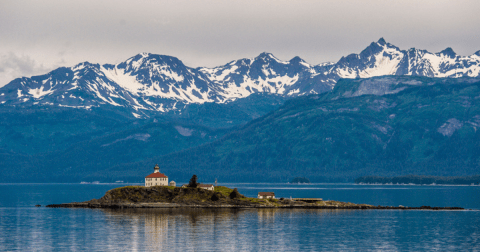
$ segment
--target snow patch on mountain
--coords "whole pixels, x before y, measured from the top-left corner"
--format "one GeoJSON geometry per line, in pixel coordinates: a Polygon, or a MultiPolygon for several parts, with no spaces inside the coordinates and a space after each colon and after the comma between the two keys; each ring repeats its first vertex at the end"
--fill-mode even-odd
{"type": "Polygon", "coordinates": [[[44,88],[46,87],[42,86],[38,88],[30,89],[29,88],[28,93],[36,99],[38,99],[43,96],[50,94],[51,94],[55,91],[51,89],[47,90],[44,90],[44,88]]]}
{"type": "Polygon", "coordinates": [[[441,133],[444,136],[448,136],[448,137],[452,136],[455,131],[459,129],[463,126],[463,122],[462,122],[455,118],[450,118],[452,119],[449,119],[441,126],[437,129],[437,132],[441,133]]]}
{"type": "Polygon", "coordinates": [[[375,76],[391,75],[395,75],[399,63],[403,57],[403,53],[400,52],[392,48],[387,47],[387,45],[383,45],[383,50],[379,53],[373,56],[375,59],[373,66],[367,68],[357,74],[362,78],[367,78],[375,76]]]}
{"type": "Polygon", "coordinates": [[[185,136],[191,136],[194,131],[193,129],[185,128],[181,126],[174,126],[174,127],[180,135],[185,136]]]}
{"type": "Polygon", "coordinates": [[[140,93],[143,89],[144,85],[138,82],[136,78],[138,78],[136,76],[132,76],[127,73],[125,73],[125,69],[111,68],[113,69],[106,69],[103,65],[101,68],[102,73],[107,77],[107,78],[116,83],[123,88],[131,92],[136,94],[140,93]]]}

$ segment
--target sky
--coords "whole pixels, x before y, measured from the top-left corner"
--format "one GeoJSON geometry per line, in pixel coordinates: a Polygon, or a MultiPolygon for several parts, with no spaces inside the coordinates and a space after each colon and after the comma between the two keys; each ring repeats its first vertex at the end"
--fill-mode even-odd
{"type": "Polygon", "coordinates": [[[0,0],[0,87],[19,77],[44,74],[61,66],[73,66],[81,62],[117,64],[141,52],[175,56],[191,67],[215,67],[239,58],[252,58],[263,52],[270,52],[280,59],[288,60],[298,55],[312,65],[330,61],[336,62],[343,56],[360,52],[372,42],[382,37],[387,41],[403,49],[415,48],[438,52],[451,46],[457,54],[466,56],[480,50],[479,15],[480,1],[476,0],[414,0],[326,0],[322,1],[298,0],[287,1],[283,0],[164,0],[94,0],[0,0]]]}

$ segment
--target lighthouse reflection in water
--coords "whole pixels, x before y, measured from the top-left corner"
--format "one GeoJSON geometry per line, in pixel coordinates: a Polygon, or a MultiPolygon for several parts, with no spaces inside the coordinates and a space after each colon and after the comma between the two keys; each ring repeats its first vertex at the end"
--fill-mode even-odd
{"type": "Polygon", "coordinates": [[[478,248],[479,245],[474,242],[478,237],[477,232],[480,225],[478,212],[395,211],[328,210],[301,209],[249,209],[245,210],[223,209],[133,209],[129,210],[102,210],[107,220],[111,225],[124,230],[123,249],[134,250],[169,250],[173,249],[226,251],[290,250],[380,249],[384,250],[439,249],[450,248],[454,249],[471,248],[478,248]],[[475,218],[469,221],[469,216],[475,218]]]}

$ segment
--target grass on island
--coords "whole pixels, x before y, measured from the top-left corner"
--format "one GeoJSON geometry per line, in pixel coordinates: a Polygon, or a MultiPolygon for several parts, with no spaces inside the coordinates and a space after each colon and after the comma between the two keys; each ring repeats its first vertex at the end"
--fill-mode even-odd
{"type": "MultiPolygon", "coordinates": [[[[279,205],[277,199],[262,199],[246,197],[244,198],[238,198],[241,200],[248,201],[255,204],[268,204],[279,205]]],[[[233,189],[223,186],[216,186],[214,189],[215,192],[218,192],[222,193],[225,197],[229,197],[230,193],[234,190],[233,189]]]]}
{"type": "MultiPolygon", "coordinates": [[[[221,194],[229,200],[230,194],[235,190],[224,186],[216,186],[213,192],[205,190],[206,189],[183,188],[171,186],[153,186],[147,188],[150,189],[161,188],[171,190],[172,192],[179,193],[182,191],[181,196],[182,200],[197,202],[202,202],[211,201],[212,193],[221,194]]],[[[135,202],[145,200],[147,197],[149,202],[162,201],[167,201],[166,195],[152,193],[146,194],[139,189],[147,187],[141,186],[126,186],[112,189],[108,193],[113,199],[120,200],[125,200],[135,202]]],[[[235,199],[247,202],[258,205],[281,206],[285,204],[285,203],[278,199],[261,199],[242,196],[235,199]]],[[[314,203],[315,205],[320,206],[339,207],[360,206],[371,207],[371,205],[363,204],[359,204],[330,200],[328,201],[319,201],[314,203]]],[[[146,190],[151,192],[151,190],[146,190]]]]}
{"type": "Polygon", "coordinates": [[[119,193],[124,189],[131,188],[129,189],[134,189],[139,188],[144,186],[122,186],[124,187],[120,187],[112,189],[111,189],[108,191],[106,192],[114,193],[118,194],[119,193]]]}
{"type": "MultiPolygon", "coordinates": [[[[116,190],[121,190],[131,188],[129,189],[143,188],[147,188],[144,186],[140,186],[141,185],[137,186],[126,186],[115,188],[110,190],[108,190],[112,192],[116,190]]],[[[178,187],[172,186],[164,186],[158,185],[156,186],[151,186],[151,188],[156,187],[163,187],[173,190],[178,187]]]]}
{"type": "Polygon", "coordinates": [[[243,199],[242,199],[250,202],[255,204],[272,205],[279,206],[281,205],[277,202],[280,200],[276,199],[265,199],[251,198],[247,197],[243,199]]]}
{"type": "Polygon", "coordinates": [[[214,188],[214,192],[219,192],[223,194],[224,196],[229,197],[230,193],[234,190],[233,189],[223,186],[215,186],[214,188]]]}
{"type": "Polygon", "coordinates": [[[327,201],[319,201],[315,203],[319,206],[340,207],[349,207],[358,206],[369,207],[373,207],[372,205],[364,204],[357,204],[349,202],[343,202],[331,200],[327,201]]]}

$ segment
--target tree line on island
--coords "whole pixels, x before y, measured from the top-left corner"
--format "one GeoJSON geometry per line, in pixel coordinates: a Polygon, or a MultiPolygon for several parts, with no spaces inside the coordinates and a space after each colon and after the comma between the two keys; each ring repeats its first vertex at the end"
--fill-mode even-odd
{"type": "MultiPolygon", "coordinates": [[[[198,183],[198,179],[197,175],[193,175],[191,178],[187,187],[190,188],[197,188],[200,183],[198,183]]],[[[246,197],[245,196],[239,193],[237,188],[234,188],[233,191],[230,192],[229,197],[231,199],[242,198],[246,197]]],[[[211,198],[212,201],[217,201],[220,199],[218,195],[215,193],[214,193],[211,198]]]]}

